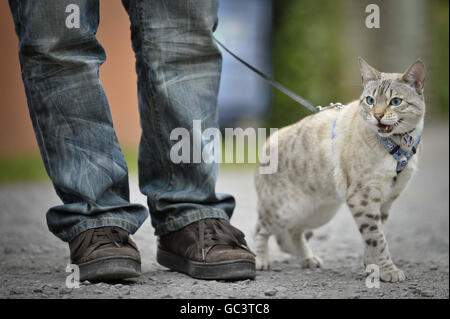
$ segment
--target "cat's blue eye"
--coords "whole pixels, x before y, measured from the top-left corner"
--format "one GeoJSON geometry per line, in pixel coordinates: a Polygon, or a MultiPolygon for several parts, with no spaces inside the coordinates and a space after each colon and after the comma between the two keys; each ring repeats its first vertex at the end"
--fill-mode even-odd
{"type": "Polygon", "coordinates": [[[390,105],[395,106],[399,106],[402,102],[403,100],[399,98],[393,98],[392,100],[391,98],[390,105]]]}
{"type": "Polygon", "coordinates": [[[373,98],[374,97],[368,96],[366,98],[366,103],[369,105],[374,105],[375,103],[375,99],[373,98]]]}

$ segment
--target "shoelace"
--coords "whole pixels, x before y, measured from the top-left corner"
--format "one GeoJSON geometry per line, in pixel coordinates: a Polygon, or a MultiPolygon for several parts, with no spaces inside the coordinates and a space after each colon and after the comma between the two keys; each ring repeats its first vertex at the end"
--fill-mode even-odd
{"type": "Polygon", "coordinates": [[[128,242],[128,234],[113,227],[114,228],[106,228],[94,229],[92,237],[92,241],[99,247],[102,245],[111,243],[112,242],[115,246],[120,247],[128,242]]]}
{"type": "Polygon", "coordinates": [[[218,245],[227,245],[227,246],[243,248],[253,254],[247,246],[244,238],[245,236],[243,233],[228,223],[221,219],[203,219],[198,222],[199,241],[199,245],[202,253],[202,260],[205,261],[208,253],[212,248],[218,245]]]}
{"type": "Polygon", "coordinates": [[[102,246],[113,244],[117,247],[122,247],[128,244],[136,248],[133,242],[129,241],[129,234],[125,231],[120,228],[116,227],[104,227],[100,228],[90,229],[85,232],[85,236],[86,236],[79,246],[75,248],[74,252],[72,255],[72,259],[76,260],[84,254],[88,255],[94,251],[102,246]],[[87,248],[89,250],[87,253],[87,248]]]}

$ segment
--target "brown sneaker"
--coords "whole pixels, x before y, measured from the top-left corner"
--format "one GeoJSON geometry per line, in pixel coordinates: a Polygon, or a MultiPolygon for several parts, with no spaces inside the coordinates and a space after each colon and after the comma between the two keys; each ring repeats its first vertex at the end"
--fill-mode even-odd
{"type": "Polygon", "coordinates": [[[88,230],[82,233],[69,243],[71,255],[71,262],[79,266],[80,270],[80,281],[88,280],[91,281],[107,281],[118,280],[140,276],[141,263],[140,254],[135,243],[131,239],[128,232],[118,227],[101,227],[88,230]]]}
{"type": "Polygon", "coordinates": [[[157,253],[157,259],[158,263],[172,270],[181,272],[195,278],[206,279],[226,280],[251,279],[255,278],[255,260],[254,255],[248,248],[242,232],[229,224],[229,222],[223,219],[213,219],[209,218],[200,220],[189,225],[179,230],[160,237],[157,253]]]}

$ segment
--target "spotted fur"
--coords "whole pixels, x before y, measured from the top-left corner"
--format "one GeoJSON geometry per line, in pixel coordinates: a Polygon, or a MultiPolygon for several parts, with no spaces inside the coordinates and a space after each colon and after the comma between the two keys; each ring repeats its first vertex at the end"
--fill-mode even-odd
{"type": "Polygon", "coordinates": [[[396,162],[379,141],[376,134],[394,139],[400,146],[400,136],[394,135],[415,130],[410,133],[415,139],[422,132],[425,107],[423,94],[424,68],[423,62],[417,61],[410,66],[404,74],[378,72],[360,58],[360,64],[364,88],[360,100],[350,103],[342,109],[334,108],[319,112],[280,130],[276,136],[269,138],[263,150],[278,151],[278,170],[276,174],[265,175],[256,170],[255,183],[258,195],[258,220],[256,232],[257,269],[269,269],[268,250],[268,238],[274,234],[281,249],[297,257],[302,267],[321,267],[322,261],[311,250],[305,238],[305,232],[323,225],[333,217],[341,204],[345,201],[352,214],[365,246],[364,263],[379,265],[381,280],[394,282],[406,280],[405,274],[395,266],[391,258],[383,229],[393,202],[404,189],[417,168],[418,156],[413,157],[405,170],[400,173],[393,187],[391,182],[396,175],[396,162]],[[392,133],[380,132],[379,125],[393,125],[392,133]],[[393,97],[402,98],[402,103],[395,107],[390,104],[393,97]],[[372,96],[376,102],[372,105],[367,104],[367,96],[372,96]],[[334,119],[335,123],[334,141],[331,132],[334,119]]]}

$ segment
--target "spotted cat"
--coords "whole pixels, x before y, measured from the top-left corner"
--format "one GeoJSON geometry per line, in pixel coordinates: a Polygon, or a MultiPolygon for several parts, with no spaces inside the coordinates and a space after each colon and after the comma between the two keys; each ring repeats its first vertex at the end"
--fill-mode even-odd
{"type": "Polygon", "coordinates": [[[334,216],[342,202],[346,203],[352,214],[364,242],[364,265],[375,264],[379,266],[381,280],[389,282],[405,281],[406,277],[403,271],[396,267],[391,258],[383,229],[390,212],[391,205],[405,188],[417,168],[420,143],[424,122],[425,106],[423,90],[425,75],[425,64],[420,60],[415,61],[403,74],[379,72],[359,57],[360,68],[364,87],[360,99],[342,107],[329,108],[307,117],[292,125],[283,128],[269,138],[262,152],[278,151],[278,171],[274,174],[260,174],[256,169],[255,184],[258,195],[258,217],[255,242],[257,269],[261,270],[269,268],[268,249],[268,238],[274,234],[281,249],[297,257],[302,267],[321,267],[322,260],[312,252],[305,238],[305,232],[326,224],[334,216]]]}

